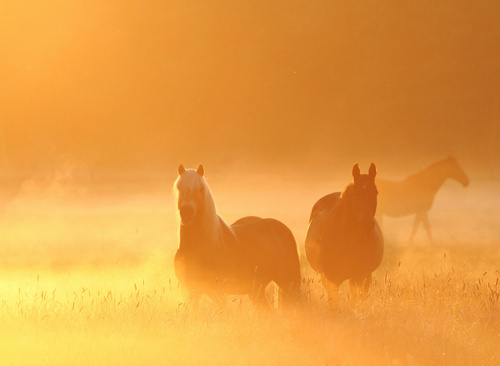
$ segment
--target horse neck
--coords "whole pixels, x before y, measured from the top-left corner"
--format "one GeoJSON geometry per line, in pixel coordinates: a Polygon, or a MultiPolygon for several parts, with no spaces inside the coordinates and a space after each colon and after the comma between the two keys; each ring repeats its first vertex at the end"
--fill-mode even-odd
{"type": "Polygon", "coordinates": [[[204,206],[211,212],[203,212],[190,226],[181,225],[180,232],[180,242],[179,249],[185,249],[195,247],[199,250],[203,250],[208,251],[221,249],[224,246],[222,220],[215,212],[215,206],[212,204],[204,206]]]}
{"type": "Polygon", "coordinates": [[[223,234],[221,224],[208,226],[201,223],[193,223],[192,225],[188,226],[181,225],[180,234],[180,242],[179,249],[197,248],[197,250],[209,251],[218,250],[224,247],[223,234]]]}
{"type": "Polygon", "coordinates": [[[417,183],[421,186],[427,187],[428,190],[436,193],[446,180],[451,177],[449,168],[445,161],[441,161],[432,165],[418,173],[416,173],[413,177],[417,178],[417,183]]]}
{"type": "Polygon", "coordinates": [[[340,199],[340,208],[341,216],[343,219],[348,221],[355,220],[355,215],[353,206],[352,201],[352,191],[353,183],[350,183],[344,190],[341,194],[340,199]]]}

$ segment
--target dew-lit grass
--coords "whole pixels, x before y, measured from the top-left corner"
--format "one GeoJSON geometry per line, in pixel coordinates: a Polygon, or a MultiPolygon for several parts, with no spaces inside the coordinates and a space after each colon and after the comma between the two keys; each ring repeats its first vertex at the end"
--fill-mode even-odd
{"type": "MultiPolygon", "coordinates": [[[[387,222],[388,241],[383,263],[375,273],[369,297],[362,302],[351,303],[346,284],[341,287],[339,311],[331,311],[317,275],[303,262],[302,300],[297,307],[289,309],[265,309],[254,305],[245,297],[229,296],[225,299],[213,301],[203,297],[197,304],[188,297],[177,282],[172,266],[176,243],[176,222],[167,197],[145,198],[110,203],[80,202],[38,206],[20,202],[11,205],[3,214],[1,223],[4,236],[0,274],[0,340],[0,359],[3,364],[20,365],[79,365],[198,364],[231,365],[236,364],[319,365],[492,365],[500,363],[500,247],[498,242],[482,240],[473,232],[458,244],[452,231],[448,242],[445,227],[436,228],[436,243],[430,245],[423,234],[412,247],[400,238],[408,222],[403,220],[399,228],[393,227],[394,222],[387,222]]],[[[288,210],[274,213],[291,226],[301,249],[309,196],[293,203],[297,211],[288,210]]],[[[226,197],[221,195],[222,209],[236,215],[240,210],[225,205],[226,197]]],[[[249,202],[246,208],[253,212],[261,202],[249,202]]],[[[444,210],[436,210],[436,217],[444,218],[444,210]]]]}

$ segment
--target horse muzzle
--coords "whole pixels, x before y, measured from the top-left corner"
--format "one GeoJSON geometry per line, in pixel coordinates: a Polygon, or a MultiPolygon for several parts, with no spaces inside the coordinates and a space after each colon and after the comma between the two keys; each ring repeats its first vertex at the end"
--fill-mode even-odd
{"type": "Polygon", "coordinates": [[[186,204],[182,205],[179,211],[181,219],[181,223],[185,225],[187,225],[193,222],[194,220],[195,214],[195,210],[192,204],[186,204]]]}

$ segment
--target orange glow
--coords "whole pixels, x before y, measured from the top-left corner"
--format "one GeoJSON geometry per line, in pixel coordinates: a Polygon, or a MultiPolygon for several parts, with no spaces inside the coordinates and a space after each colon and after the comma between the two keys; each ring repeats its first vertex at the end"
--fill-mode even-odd
{"type": "MultiPolygon", "coordinates": [[[[357,4],[349,2],[179,1],[0,1],[0,286],[0,362],[17,365],[39,362],[51,364],[259,364],[461,364],[500,363],[498,352],[499,307],[500,129],[500,3],[367,1],[357,4]],[[295,236],[301,261],[303,303],[291,312],[256,308],[246,297],[229,297],[223,305],[204,297],[197,308],[184,294],[175,277],[173,265],[179,230],[172,188],[180,162],[189,168],[202,163],[219,213],[229,224],[248,214],[275,218],[286,224],[295,236]],[[399,181],[450,155],[455,156],[471,180],[467,189],[453,181],[444,182],[426,218],[432,225],[432,245],[423,229],[414,233],[412,246],[408,242],[415,217],[385,217],[382,228],[386,246],[382,265],[376,270],[368,299],[362,305],[352,305],[345,287],[340,287],[338,313],[330,312],[318,277],[305,260],[304,244],[311,207],[320,197],[342,189],[351,181],[351,166],[377,164],[377,179],[399,181]]],[[[404,189],[408,197],[420,188],[404,189]]],[[[272,300],[272,288],[265,294],[272,300]]]]}
{"type": "Polygon", "coordinates": [[[138,4],[119,4],[113,1],[76,3],[53,1],[42,4],[19,1],[1,3],[2,65],[1,108],[5,154],[13,164],[46,164],[64,154],[100,167],[136,168],[146,166],[157,169],[186,160],[209,163],[261,165],[272,153],[273,161],[288,165],[293,161],[315,167],[333,162],[343,163],[341,156],[349,157],[349,162],[366,159],[382,161],[394,171],[404,159],[421,165],[449,153],[468,159],[470,164],[498,171],[498,123],[500,51],[497,44],[499,6],[491,3],[477,5],[472,12],[466,4],[447,3],[415,6],[395,3],[387,7],[373,2],[359,6],[340,4],[255,4],[239,5],[218,1],[208,5],[177,2],[138,4]]]}

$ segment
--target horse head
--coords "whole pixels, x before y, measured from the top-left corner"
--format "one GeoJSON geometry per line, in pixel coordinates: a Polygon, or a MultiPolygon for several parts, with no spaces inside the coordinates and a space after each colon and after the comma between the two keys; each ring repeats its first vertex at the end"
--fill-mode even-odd
{"type": "Polygon", "coordinates": [[[363,231],[373,229],[375,223],[374,218],[377,206],[377,199],[378,191],[375,184],[376,168],[372,162],[368,174],[361,174],[358,164],[355,164],[353,168],[352,173],[354,180],[349,189],[350,193],[348,194],[351,207],[351,212],[355,217],[358,229],[363,231]]]}
{"type": "Polygon", "coordinates": [[[463,169],[458,162],[456,158],[449,156],[447,160],[448,160],[448,165],[450,169],[449,173],[451,178],[457,181],[463,185],[464,187],[468,186],[470,182],[469,178],[463,169]]]}
{"type": "Polygon", "coordinates": [[[178,169],[179,176],[174,186],[176,190],[177,202],[177,206],[179,211],[181,223],[183,225],[190,225],[197,221],[204,209],[205,208],[206,196],[208,188],[203,177],[204,173],[204,167],[200,164],[196,170],[192,169],[186,170],[182,164],[181,164],[178,169]]]}

